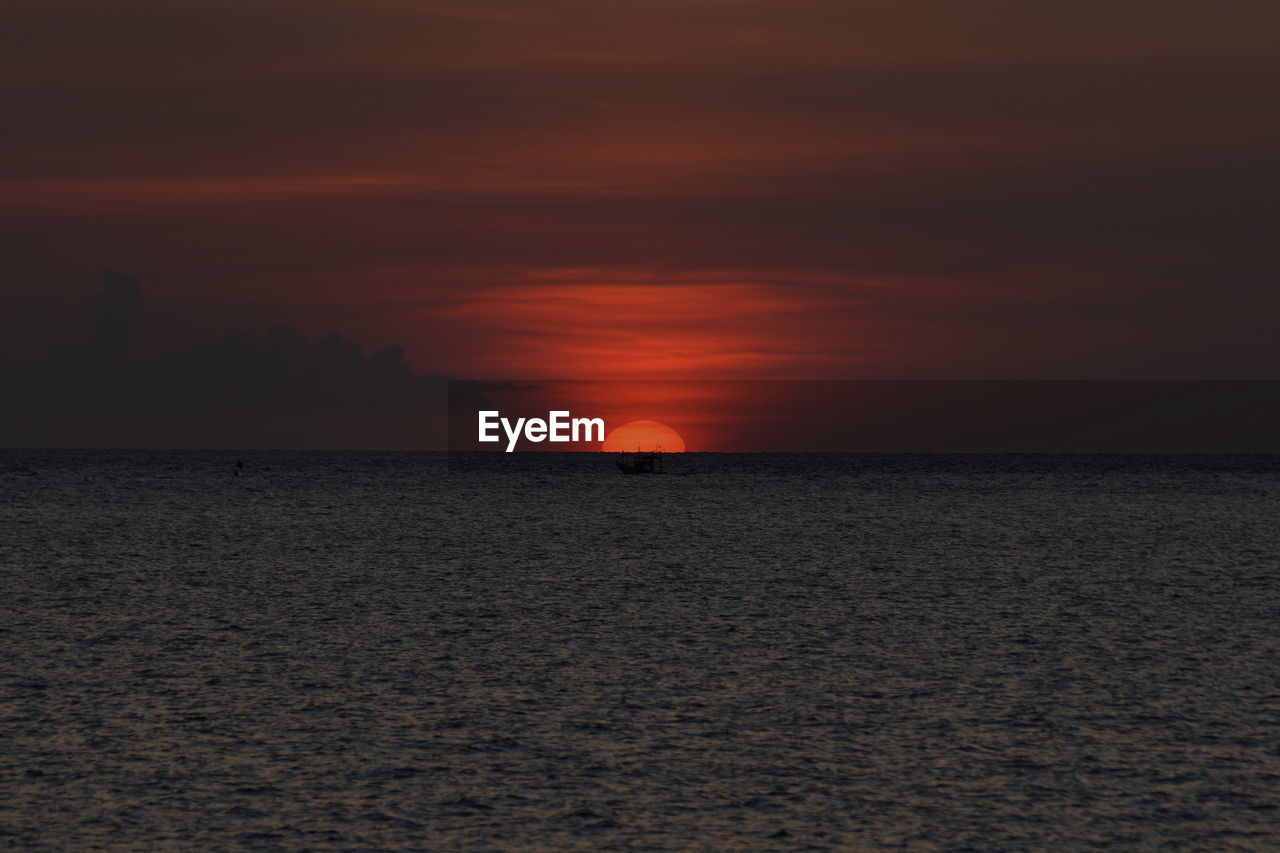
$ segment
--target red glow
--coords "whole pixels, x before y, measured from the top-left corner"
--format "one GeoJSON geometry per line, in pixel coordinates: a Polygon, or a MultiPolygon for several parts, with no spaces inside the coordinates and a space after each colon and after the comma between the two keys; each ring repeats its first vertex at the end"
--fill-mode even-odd
{"type": "Polygon", "coordinates": [[[831,307],[814,308],[823,298],[803,287],[740,279],[730,271],[709,271],[701,274],[598,270],[551,270],[516,284],[493,286],[469,294],[438,314],[468,340],[467,363],[454,368],[456,372],[481,376],[512,376],[512,365],[521,365],[521,379],[682,379],[773,378],[826,375],[835,363],[847,364],[860,336],[850,335],[848,320],[831,307]]]}
{"type": "Polygon", "coordinates": [[[650,420],[638,420],[627,423],[612,430],[606,438],[601,447],[603,452],[686,452],[686,444],[678,432],[663,424],[650,420]]]}

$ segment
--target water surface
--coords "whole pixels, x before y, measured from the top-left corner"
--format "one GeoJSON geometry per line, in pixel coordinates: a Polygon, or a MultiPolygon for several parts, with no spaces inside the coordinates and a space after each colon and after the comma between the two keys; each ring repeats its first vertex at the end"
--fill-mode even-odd
{"type": "Polygon", "coordinates": [[[623,477],[601,456],[7,451],[0,461],[0,845],[18,849],[618,850],[1029,849],[1277,849],[1280,841],[1280,552],[1280,458],[1272,456],[872,456],[688,455],[669,459],[669,477],[623,477]]]}

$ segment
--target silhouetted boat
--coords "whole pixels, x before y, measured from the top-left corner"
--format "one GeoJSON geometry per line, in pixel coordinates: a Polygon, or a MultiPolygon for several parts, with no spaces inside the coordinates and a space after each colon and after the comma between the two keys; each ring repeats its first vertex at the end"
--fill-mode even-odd
{"type": "Polygon", "coordinates": [[[662,458],[661,451],[653,452],[638,452],[630,454],[620,454],[615,463],[619,470],[627,474],[651,474],[662,473],[662,458]]]}

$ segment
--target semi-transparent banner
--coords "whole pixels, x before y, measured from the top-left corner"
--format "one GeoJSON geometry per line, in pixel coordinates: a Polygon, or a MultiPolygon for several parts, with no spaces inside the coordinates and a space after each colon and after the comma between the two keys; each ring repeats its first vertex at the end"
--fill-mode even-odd
{"type": "Polygon", "coordinates": [[[528,452],[838,452],[1280,452],[1280,381],[957,381],[782,380],[456,381],[449,382],[449,449],[453,451],[528,452]]]}

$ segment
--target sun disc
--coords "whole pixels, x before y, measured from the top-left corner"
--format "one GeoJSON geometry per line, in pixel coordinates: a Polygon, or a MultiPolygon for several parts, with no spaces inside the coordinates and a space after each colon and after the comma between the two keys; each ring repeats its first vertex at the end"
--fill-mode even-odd
{"type": "Polygon", "coordinates": [[[612,429],[601,446],[603,452],[684,452],[687,446],[679,433],[664,424],[650,420],[636,420],[612,429]]]}

